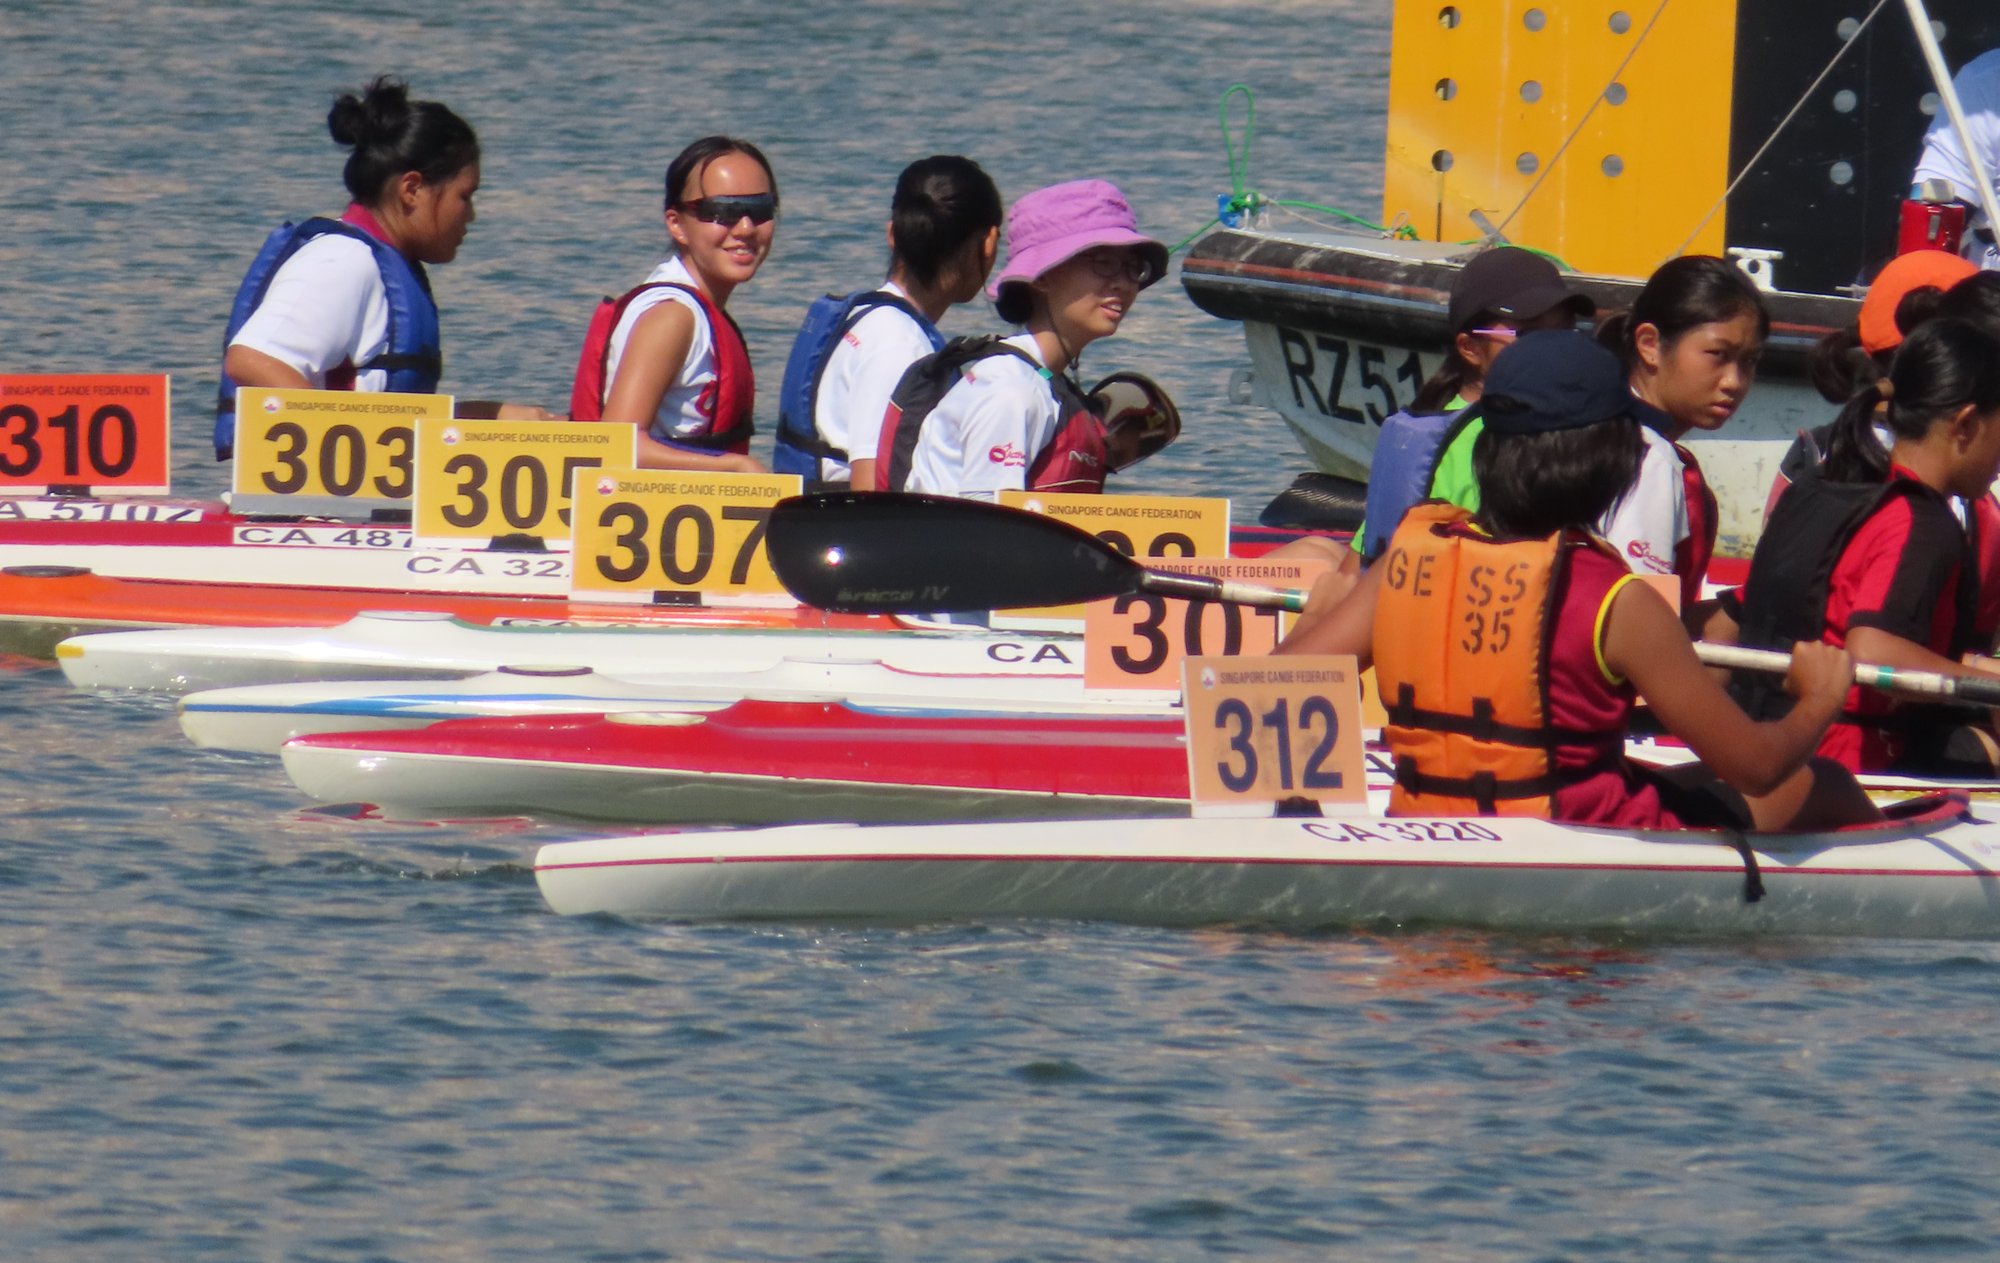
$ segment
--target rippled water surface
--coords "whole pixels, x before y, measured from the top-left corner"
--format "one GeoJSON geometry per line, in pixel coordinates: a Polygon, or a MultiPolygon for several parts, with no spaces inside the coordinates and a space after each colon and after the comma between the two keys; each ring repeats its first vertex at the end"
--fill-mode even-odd
{"type": "MultiPolygon", "coordinates": [[[[1989,1257],[2000,1117],[1995,951],[1933,942],[1688,943],[1407,931],[1391,935],[1166,932],[1077,924],[676,927],[549,915],[524,864],[570,826],[521,820],[398,825],[309,810],[272,761],[192,751],[162,704],[74,695],[51,667],[6,662],[0,680],[0,1259],[79,1259],[1852,1259],[1989,1257]]],[[[1012,195],[1057,178],[1110,176],[1169,241],[1200,228],[1228,180],[1215,102],[1238,79],[1259,91],[1252,183],[1270,194],[1373,208],[1386,81],[1387,3],[795,4],[571,6],[521,1],[339,11],[226,3],[0,4],[0,368],[170,370],[176,379],[181,488],[220,488],[202,443],[223,314],[242,265],[275,218],[338,207],[337,157],[320,123],[331,91],[395,69],[475,122],[488,151],[478,224],[460,262],[438,271],[453,390],[559,402],[590,301],[639,278],[654,262],[658,173],[687,138],[724,128],[766,144],[787,203],[772,263],[733,303],[770,382],[808,294],[873,279],[889,182],[905,160],[935,150],[977,155],[1012,195]]],[[[1224,401],[1242,342],[1163,283],[1089,365],[1149,370],[1184,399],[1190,433],[1140,479],[1146,489],[1235,495],[1245,518],[1300,465],[1276,422],[1224,401]]]]}

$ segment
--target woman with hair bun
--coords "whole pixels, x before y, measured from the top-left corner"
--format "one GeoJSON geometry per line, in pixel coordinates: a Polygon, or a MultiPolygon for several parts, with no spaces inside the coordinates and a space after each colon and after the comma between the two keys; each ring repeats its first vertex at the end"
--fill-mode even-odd
{"type": "MultiPolygon", "coordinates": [[[[236,391],[243,386],[433,393],[443,367],[438,315],[424,266],[454,259],[475,217],[473,198],[480,181],[480,149],[472,128],[442,103],[412,100],[403,82],[384,75],[360,92],[337,96],[327,117],[333,141],[350,150],[342,176],[352,200],[338,219],[313,218],[272,231],[239,288],[228,324],[215,440],[219,460],[233,449],[236,391]]],[[[463,417],[549,418],[541,408],[466,401],[457,407],[463,417]]]]}
{"type": "Polygon", "coordinates": [[[753,429],[754,379],[742,332],[724,309],[735,288],[753,278],[770,251],[780,203],[771,164],[754,144],[727,136],[712,135],[689,144],[668,166],[664,183],[664,219],[671,253],[640,286],[600,304],[586,335],[571,398],[571,419],[630,423],[639,428],[639,463],[643,468],[745,473],[765,473],[765,466],[747,453],[753,429]]]}
{"type": "Polygon", "coordinates": [[[812,303],[788,360],[781,392],[775,470],[801,474],[811,483],[874,490],[878,439],[891,394],[909,365],[945,346],[935,324],[949,308],[977,298],[995,261],[1004,208],[994,181],[971,158],[938,154],[910,164],[900,173],[893,196],[888,233],[890,255],[887,279],[879,288],[823,297],[812,303]]]}

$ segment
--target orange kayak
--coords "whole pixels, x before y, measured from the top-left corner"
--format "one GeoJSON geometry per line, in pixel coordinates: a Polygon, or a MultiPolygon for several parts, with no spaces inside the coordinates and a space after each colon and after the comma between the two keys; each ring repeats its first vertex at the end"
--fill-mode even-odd
{"type": "Polygon", "coordinates": [[[851,631],[897,628],[899,622],[888,616],[833,613],[808,608],[714,607],[587,602],[547,596],[495,596],[110,578],[74,566],[28,566],[0,567],[0,651],[49,659],[58,640],[86,632],[128,629],[213,626],[334,626],[368,610],[418,610],[447,612],[464,621],[483,624],[568,623],[699,628],[798,628],[851,631]]]}

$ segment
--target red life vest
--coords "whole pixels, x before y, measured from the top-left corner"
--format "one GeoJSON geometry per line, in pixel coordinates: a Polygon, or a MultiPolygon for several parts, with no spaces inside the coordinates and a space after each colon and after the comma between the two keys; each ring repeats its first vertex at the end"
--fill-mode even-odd
{"type": "Polygon", "coordinates": [[[1683,463],[1684,500],[1688,517],[1689,535],[1675,549],[1674,568],[1681,581],[1682,609],[1688,609],[1701,599],[1703,584],[1713,557],[1719,529],[1719,507],[1717,498],[1708,484],[1697,460],[1686,447],[1675,443],[1675,449],[1683,463]]]}
{"type": "Polygon", "coordinates": [[[648,432],[664,443],[707,450],[746,453],[754,427],[754,378],[744,339],[733,318],[698,288],[683,283],[662,281],[643,284],[614,299],[607,295],[592,313],[579,358],[570,401],[570,419],[580,421],[601,421],[609,384],[607,372],[611,336],[631,303],[648,290],[664,287],[678,289],[694,297],[707,323],[716,362],[716,376],[698,396],[696,407],[707,423],[704,433],[693,436],[662,434],[649,421],[648,432]]]}
{"type": "Polygon", "coordinates": [[[877,449],[877,484],[889,491],[905,491],[923,428],[946,393],[961,380],[972,363],[995,356],[1012,355],[1030,364],[1041,374],[1062,411],[1062,423],[1047,444],[1027,462],[1024,485],[1032,491],[1102,493],[1109,461],[1103,424],[1085,396],[1065,374],[1051,374],[1029,354],[992,336],[954,339],[941,350],[913,363],[892,393],[877,449]]]}

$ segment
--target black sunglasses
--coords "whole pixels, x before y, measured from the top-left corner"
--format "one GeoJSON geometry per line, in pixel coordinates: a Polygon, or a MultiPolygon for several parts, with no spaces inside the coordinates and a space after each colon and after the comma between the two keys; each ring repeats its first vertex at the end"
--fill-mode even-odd
{"type": "Polygon", "coordinates": [[[775,193],[752,195],[703,197],[679,204],[680,208],[700,221],[721,226],[732,226],[747,216],[753,224],[761,225],[772,221],[778,213],[778,201],[775,193]]]}

